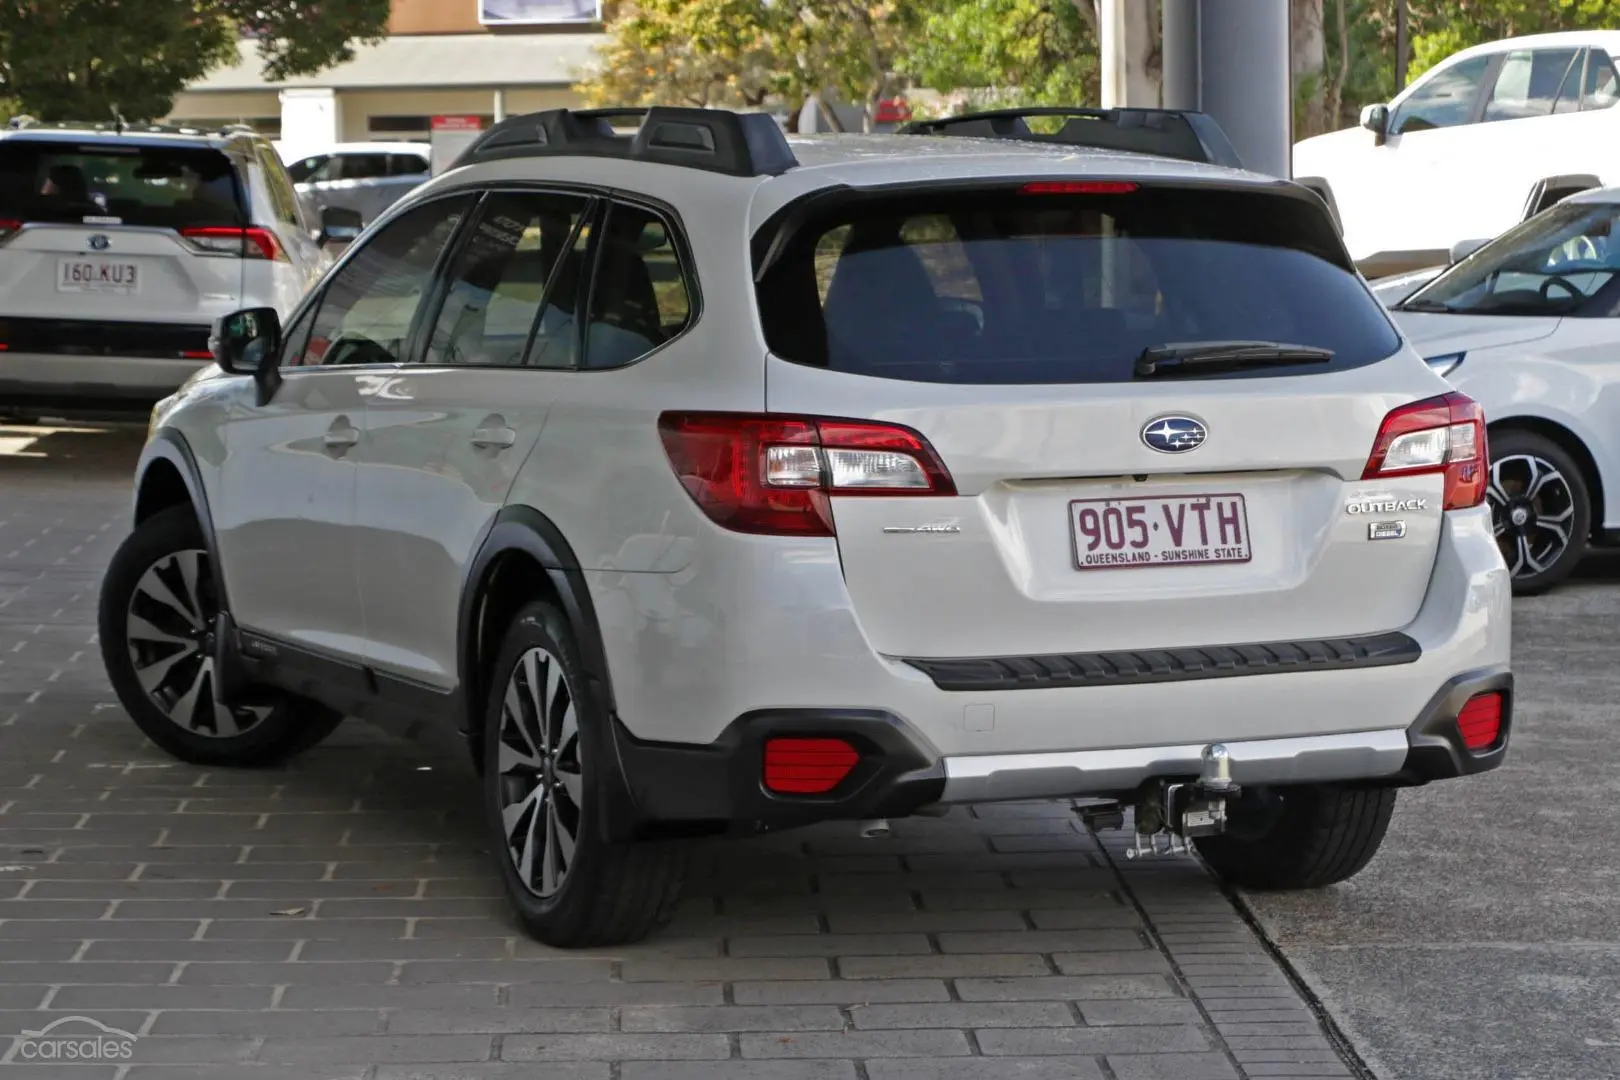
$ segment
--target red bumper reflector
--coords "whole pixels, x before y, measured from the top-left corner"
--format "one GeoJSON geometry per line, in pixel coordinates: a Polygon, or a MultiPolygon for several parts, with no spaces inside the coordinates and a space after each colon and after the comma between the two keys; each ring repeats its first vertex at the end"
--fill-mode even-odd
{"type": "Polygon", "coordinates": [[[1465,747],[1472,751],[1480,751],[1488,749],[1497,743],[1500,735],[1502,716],[1502,696],[1500,692],[1489,692],[1472,697],[1463,707],[1458,716],[1458,726],[1465,747]]]}
{"type": "Polygon", "coordinates": [[[768,791],[785,794],[820,794],[833,790],[847,777],[859,761],[859,754],[852,746],[840,739],[822,738],[807,739],[783,738],[766,742],[764,760],[764,785],[768,791]]]}

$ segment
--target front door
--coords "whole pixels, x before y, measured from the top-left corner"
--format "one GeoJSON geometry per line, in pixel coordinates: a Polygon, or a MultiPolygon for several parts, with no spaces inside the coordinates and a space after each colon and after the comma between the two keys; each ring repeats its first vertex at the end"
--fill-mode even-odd
{"type": "Polygon", "coordinates": [[[245,381],[230,422],[220,427],[221,446],[197,450],[219,458],[216,524],[233,613],[241,626],[340,659],[364,656],[366,635],[357,576],[355,454],[365,445],[368,401],[379,392],[403,355],[411,324],[436,264],[470,199],[430,203],[398,218],[350,254],[287,330],[282,356],[283,382],[269,403],[257,406],[245,381]]]}
{"type": "Polygon", "coordinates": [[[530,190],[490,192],[472,217],[421,328],[414,362],[403,364],[370,403],[370,433],[360,454],[357,502],[364,529],[360,565],[362,602],[370,632],[370,662],[376,670],[442,691],[457,684],[457,613],[467,569],[535,445],[564,370],[574,367],[581,333],[574,309],[588,261],[591,200],[581,195],[530,190]]]}

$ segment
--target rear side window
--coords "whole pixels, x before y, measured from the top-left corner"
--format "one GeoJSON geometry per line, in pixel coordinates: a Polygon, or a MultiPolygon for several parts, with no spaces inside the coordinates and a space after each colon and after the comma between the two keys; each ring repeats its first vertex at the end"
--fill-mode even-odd
{"type": "Polygon", "coordinates": [[[1396,351],[1401,341],[1385,312],[1350,268],[1326,212],[1302,199],[1270,193],[1159,188],[1121,194],[921,193],[868,198],[827,211],[797,228],[759,284],[758,299],[766,339],[777,356],[806,365],[881,378],[964,384],[1105,383],[1131,380],[1135,358],[1151,347],[1237,340],[1259,340],[1332,349],[1331,363],[1234,371],[1222,377],[1272,376],[1342,370],[1376,362],[1396,351]]]}
{"type": "Polygon", "coordinates": [[[429,164],[426,158],[413,154],[393,154],[389,156],[390,166],[390,174],[396,176],[412,176],[423,175],[429,172],[429,164]]]}
{"type": "Polygon", "coordinates": [[[9,140],[0,141],[0,204],[7,216],[30,222],[118,224],[155,227],[236,226],[247,223],[242,187],[228,156],[207,147],[172,147],[9,140]]]}

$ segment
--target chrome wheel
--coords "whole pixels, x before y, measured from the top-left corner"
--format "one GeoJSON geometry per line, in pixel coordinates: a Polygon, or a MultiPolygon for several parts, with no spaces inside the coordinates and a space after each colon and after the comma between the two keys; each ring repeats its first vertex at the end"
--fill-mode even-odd
{"type": "Polygon", "coordinates": [[[525,888],[546,899],[559,892],[572,866],[582,818],[583,782],[581,749],[574,695],[557,656],[538,646],[523,653],[508,680],[502,706],[495,782],[499,787],[502,832],[507,852],[525,888]]]}
{"type": "Polygon", "coordinates": [[[1546,459],[1530,454],[1508,454],[1492,463],[1487,495],[1493,516],[1493,528],[1500,548],[1514,578],[1531,577],[1545,573],[1563,557],[1575,539],[1576,498],[1568,480],[1560,470],[1546,459]]]}
{"type": "Polygon", "coordinates": [[[205,737],[228,738],[241,735],[268,716],[269,708],[228,708],[216,702],[214,691],[215,626],[218,609],[206,550],[194,549],[167,554],[148,567],[138,580],[127,610],[126,629],[130,658],[138,683],[153,703],[171,722],[188,732],[205,737]]]}

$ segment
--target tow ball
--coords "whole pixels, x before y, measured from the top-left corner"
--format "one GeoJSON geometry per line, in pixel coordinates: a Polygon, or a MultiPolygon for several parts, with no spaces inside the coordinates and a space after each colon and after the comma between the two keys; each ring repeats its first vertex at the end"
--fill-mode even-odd
{"type": "MultiPolygon", "coordinates": [[[[1232,780],[1230,755],[1226,747],[1217,743],[1202,750],[1201,775],[1194,781],[1159,779],[1148,781],[1138,790],[1134,802],[1134,844],[1123,853],[1129,861],[1151,856],[1190,854],[1192,839],[1223,834],[1227,825],[1227,803],[1241,794],[1241,787],[1232,780]]],[[[1117,802],[1076,808],[1090,831],[1124,828],[1124,808],[1117,802]]]]}

